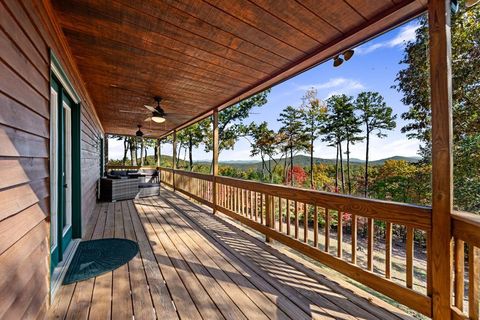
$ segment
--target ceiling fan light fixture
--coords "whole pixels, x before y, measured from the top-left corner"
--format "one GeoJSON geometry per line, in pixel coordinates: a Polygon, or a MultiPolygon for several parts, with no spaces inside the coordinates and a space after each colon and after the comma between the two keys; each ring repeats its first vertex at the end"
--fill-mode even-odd
{"type": "Polygon", "coordinates": [[[348,61],[354,54],[354,50],[352,49],[350,49],[348,50],[343,53],[344,59],[346,61],[348,61]]]}
{"type": "Polygon", "coordinates": [[[152,121],[156,122],[157,123],[162,123],[166,121],[167,120],[163,117],[158,115],[155,115],[151,117],[152,121]]]}
{"type": "Polygon", "coordinates": [[[334,62],[333,61],[333,66],[336,67],[340,66],[343,62],[343,59],[339,57],[341,56],[338,55],[333,58],[334,62]]]}

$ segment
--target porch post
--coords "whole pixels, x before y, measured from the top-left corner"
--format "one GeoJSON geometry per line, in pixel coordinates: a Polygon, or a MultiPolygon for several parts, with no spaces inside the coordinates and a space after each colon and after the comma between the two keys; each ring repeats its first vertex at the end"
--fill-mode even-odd
{"type": "Polygon", "coordinates": [[[432,239],[431,247],[432,297],[432,318],[437,319],[451,319],[450,305],[452,296],[451,279],[452,268],[451,229],[451,214],[453,206],[453,189],[452,182],[453,178],[452,155],[452,97],[451,74],[451,46],[450,23],[450,0],[429,0],[428,4],[430,47],[430,74],[432,121],[432,239]]]}
{"type": "Polygon", "coordinates": [[[176,142],[177,144],[176,137],[176,130],[174,130],[173,135],[173,140],[172,147],[173,145],[172,163],[172,180],[173,188],[174,192],[176,190],[175,185],[175,178],[176,160],[176,142]]]}
{"type": "Polygon", "coordinates": [[[156,164],[158,169],[160,167],[160,163],[161,151],[161,139],[157,139],[157,162],[156,164]]]}
{"type": "Polygon", "coordinates": [[[213,214],[215,214],[217,210],[217,185],[216,178],[218,175],[218,168],[219,146],[219,142],[218,119],[218,109],[214,109],[213,116],[213,159],[212,170],[213,174],[212,189],[212,200],[213,214]]]}

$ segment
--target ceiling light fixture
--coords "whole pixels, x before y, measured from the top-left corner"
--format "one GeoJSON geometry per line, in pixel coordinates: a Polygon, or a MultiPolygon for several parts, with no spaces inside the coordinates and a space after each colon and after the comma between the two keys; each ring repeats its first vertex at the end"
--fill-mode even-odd
{"type": "Polygon", "coordinates": [[[354,50],[353,49],[349,49],[341,54],[334,56],[333,61],[333,66],[336,67],[340,66],[344,61],[347,61],[351,59],[354,54],[354,50]],[[343,60],[341,57],[343,54],[343,60]]]}
{"type": "Polygon", "coordinates": [[[138,130],[136,132],[136,137],[140,138],[143,137],[144,134],[141,130],[141,125],[136,125],[138,126],[138,130]]]}
{"type": "Polygon", "coordinates": [[[343,59],[339,57],[341,56],[338,55],[333,58],[334,61],[333,66],[336,67],[340,66],[343,63],[343,59]]]}

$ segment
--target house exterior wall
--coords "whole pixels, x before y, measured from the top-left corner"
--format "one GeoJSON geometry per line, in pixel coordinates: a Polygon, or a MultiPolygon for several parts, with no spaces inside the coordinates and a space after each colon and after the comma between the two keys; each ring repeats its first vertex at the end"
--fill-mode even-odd
{"type": "Polygon", "coordinates": [[[82,225],[86,226],[96,202],[96,186],[100,173],[100,139],[103,134],[100,123],[59,27],[48,1],[7,0],[0,3],[0,319],[27,319],[42,318],[49,306],[49,281],[50,188],[49,184],[50,124],[50,49],[58,57],[65,72],[81,99],[81,171],[82,193],[82,225]]]}

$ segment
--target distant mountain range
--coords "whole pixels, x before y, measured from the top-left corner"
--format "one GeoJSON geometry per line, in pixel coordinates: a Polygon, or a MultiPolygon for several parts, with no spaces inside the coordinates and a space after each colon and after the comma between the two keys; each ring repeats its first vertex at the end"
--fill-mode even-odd
{"type": "MultiPolygon", "coordinates": [[[[241,169],[246,169],[250,168],[261,169],[261,161],[257,160],[228,160],[226,161],[220,161],[219,164],[222,165],[227,165],[241,169]]],[[[374,166],[382,165],[388,160],[404,160],[411,163],[416,163],[422,158],[418,157],[414,157],[394,156],[387,158],[381,159],[369,162],[369,165],[374,166]]],[[[306,167],[310,165],[310,157],[305,155],[297,155],[293,157],[293,164],[301,166],[306,167]]],[[[314,164],[335,164],[335,159],[327,159],[314,157],[314,164]]],[[[365,160],[354,158],[350,159],[351,164],[355,164],[360,165],[365,163],[365,160]]],[[[203,160],[204,161],[197,161],[194,163],[201,164],[208,164],[211,162],[203,160]]],[[[289,162],[290,158],[287,158],[287,162],[289,162]]],[[[346,159],[344,158],[344,163],[346,163],[346,159]]],[[[266,161],[267,167],[269,161],[266,161]]],[[[280,161],[284,162],[285,158],[280,161]]],[[[272,160],[272,166],[274,164],[272,160]]]]}

